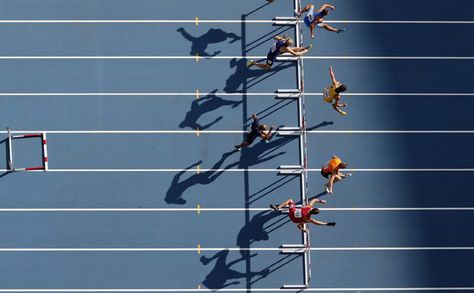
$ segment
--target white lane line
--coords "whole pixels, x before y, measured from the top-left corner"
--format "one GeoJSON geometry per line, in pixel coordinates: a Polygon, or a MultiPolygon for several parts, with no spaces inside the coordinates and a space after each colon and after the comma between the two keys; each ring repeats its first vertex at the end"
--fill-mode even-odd
{"type": "MultiPolygon", "coordinates": [[[[71,23],[75,24],[82,23],[139,23],[147,24],[160,23],[185,23],[196,24],[196,19],[188,19],[178,20],[174,19],[166,20],[152,20],[148,19],[138,20],[135,19],[131,20],[122,19],[108,20],[102,19],[72,20],[34,20],[21,19],[17,20],[0,20],[0,24],[32,23],[71,23]]],[[[327,23],[359,24],[474,24],[474,21],[470,20],[328,20],[327,23]]],[[[264,24],[273,23],[273,20],[219,20],[199,19],[199,23],[234,23],[238,24],[245,23],[260,23],[264,24]]]]}
{"type": "MultiPolygon", "coordinates": [[[[298,291],[317,292],[350,292],[369,291],[373,292],[400,291],[470,291],[474,290],[474,287],[399,287],[383,288],[385,287],[375,288],[364,287],[356,288],[346,288],[342,287],[340,288],[308,288],[303,290],[272,288],[252,288],[250,292],[294,292],[298,291]]],[[[237,288],[211,289],[205,288],[183,289],[184,288],[174,289],[157,288],[153,289],[149,288],[126,289],[116,288],[104,289],[106,288],[98,289],[88,288],[86,289],[0,289],[0,292],[128,292],[204,292],[249,292],[249,289],[245,288],[237,288]]]]}
{"type": "MultiPolygon", "coordinates": [[[[137,60],[171,60],[182,59],[195,61],[196,59],[205,60],[219,60],[242,59],[244,58],[249,59],[263,59],[267,56],[244,56],[241,55],[237,56],[198,56],[200,57],[192,56],[0,56],[0,60],[99,60],[137,60]]],[[[302,57],[298,57],[306,60],[474,60],[474,56],[304,56],[302,57]]],[[[282,62],[289,61],[281,59],[282,62]]],[[[280,56],[284,58],[289,56],[280,56]]]]}
{"type": "MultiPolygon", "coordinates": [[[[195,135],[197,130],[17,130],[11,132],[16,134],[31,133],[36,133],[43,132],[49,134],[131,134],[190,134],[195,135]]],[[[474,134],[474,130],[311,130],[306,133],[315,134],[474,134]]],[[[199,134],[240,134],[247,133],[247,131],[241,130],[200,130],[199,134]]],[[[7,133],[7,130],[1,130],[0,133],[7,133]]]]}
{"type": "MultiPolygon", "coordinates": [[[[170,92],[166,93],[131,93],[110,93],[112,92],[102,93],[95,92],[89,93],[81,93],[78,92],[74,93],[0,93],[0,97],[3,96],[148,96],[190,96],[194,97],[197,93],[193,92],[186,92],[174,93],[170,92]]],[[[345,93],[344,96],[385,96],[389,97],[394,96],[420,96],[424,97],[437,96],[443,97],[450,96],[474,96],[474,93],[345,93]]],[[[206,95],[229,96],[276,96],[276,93],[243,93],[210,92],[206,93],[201,93],[202,96],[206,95]]],[[[322,93],[316,93],[306,92],[304,96],[322,96],[322,93]]]]}
{"type": "MultiPolygon", "coordinates": [[[[121,212],[195,212],[199,210],[196,208],[1,208],[0,212],[13,213],[45,212],[121,212]]],[[[352,211],[350,212],[361,211],[376,212],[385,211],[474,211],[474,207],[382,207],[366,208],[362,207],[360,208],[352,207],[350,208],[319,208],[320,210],[329,212],[352,211]]],[[[273,211],[268,208],[204,208],[200,207],[199,212],[244,212],[248,211],[252,212],[273,211]]]]}
{"type": "MultiPolygon", "coordinates": [[[[97,168],[93,169],[59,169],[49,168],[47,172],[189,172],[196,173],[197,169],[193,168],[193,169],[145,169],[101,169],[97,168]]],[[[474,172],[474,168],[423,168],[413,169],[405,168],[396,169],[383,168],[379,169],[346,169],[346,171],[353,172],[474,172]]],[[[241,172],[278,172],[281,170],[277,168],[271,169],[224,169],[199,169],[200,172],[205,172],[209,171],[214,172],[234,172],[238,173],[241,172]]],[[[306,171],[311,172],[320,172],[320,169],[306,169],[306,171]]],[[[40,172],[44,172],[44,170],[32,170],[25,173],[40,172]]],[[[6,172],[10,170],[4,169],[0,169],[0,172],[6,172]]]]}
{"type": "MultiPolygon", "coordinates": [[[[236,247],[212,248],[201,247],[199,248],[0,248],[0,253],[3,252],[176,252],[217,251],[227,250],[232,252],[249,251],[281,251],[281,248],[240,248],[236,247]]],[[[452,250],[456,251],[463,250],[474,250],[474,247],[312,247],[310,251],[448,251],[452,250]]]]}

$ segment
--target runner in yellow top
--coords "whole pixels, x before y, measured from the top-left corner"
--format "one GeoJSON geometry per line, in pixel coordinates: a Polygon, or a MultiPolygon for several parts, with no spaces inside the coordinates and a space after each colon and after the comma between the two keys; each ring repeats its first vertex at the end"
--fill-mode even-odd
{"type": "Polygon", "coordinates": [[[327,193],[332,194],[333,192],[333,184],[343,179],[351,176],[353,174],[349,173],[344,174],[339,170],[347,168],[348,164],[343,162],[340,158],[335,155],[333,155],[330,161],[325,163],[321,169],[321,175],[329,180],[329,182],[325,184],[325,188],[327,193]]]}
{"type": "Polygon", "coordinates": [[[332,81],[332,85],[328,88],[324,88],[323,98],[325,102],[330,103],[331,103],[333,108],[339,113],[342,115],[347,115],[347,113],[341,110],[340,107],[345,107],[348,105],[345,103],[339,103],[340,97],[341,99],[340,93],[346,91],[347,87],[343,84],[336,80],[332,67],[329,67],[330,75],[332,81]]]}

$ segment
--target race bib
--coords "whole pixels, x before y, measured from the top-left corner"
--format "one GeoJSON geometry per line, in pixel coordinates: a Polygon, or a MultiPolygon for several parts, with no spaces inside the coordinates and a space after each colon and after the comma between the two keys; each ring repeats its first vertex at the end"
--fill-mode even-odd
{"type": "Polygon", "coordinates": [[[300,209],[296,209],[294,213],[295,218],[302,218],[302,210],[300,209]]]}

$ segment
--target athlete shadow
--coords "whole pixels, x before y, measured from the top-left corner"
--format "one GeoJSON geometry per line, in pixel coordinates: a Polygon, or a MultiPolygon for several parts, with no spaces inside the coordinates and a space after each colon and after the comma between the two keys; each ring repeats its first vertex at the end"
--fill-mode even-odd
{"type": "Polygon", "coordinates": [[[181,181],[181,177],[190,169],[199,165],[203,162],[202,161],[198,161],[184,170],[179,172],[174,176],[171,184],[169,188],[166,193],[165,202],[169,204],[179,204],[181,205],[186,203],[186,200],[182,197],[186,190],[191,187],[195,185],[200,184],[206,185],[211,183],[224,173],[225,169],[219,171],[215,171],[215,169],[220,169],[226,159],[236,151],[229,151],[231,152],[224,153],[219,161],[215,163],[211,170],[199,173],[200,174],[195,173],[186,179],[181,181]]]}
{"type": "Polygon", "coordinates": [[[217,29],[211,28],[204,34],[198,37],[195,37],[191,35],[182,27],[177,30],[184,38],[192,43],[190,55],[195,56],[197,55],[202,56],[215,56],[221,53],[220,50],[213,52],[215,53],[210,54],[206,52],[207,48],[210,44],[214,44],[226,41],[227,39],[231,39],[228,43],[233,43],[241,39],[241,37],[233,33],[226,32],[221,29],[217,29]]]}
{"type": "Polygon", "coordinates": [[[292,141],[296,139],[295,137],[280,137],[267,142],[261,141],[252,147],[244,148],[241,159],[236,164],[239,168],[244,169],[248,168],[255,165],[271,160],[286,153],[285,151],[277,152],[278,150],[292,141]]]}
{"type": "MultiPolygon", "coordinates": [[[[257,276],[264,277],[268,276],[269,270],[263,270],[255,272],[249,271],[248,273],[240,272],[231,268],[231,267],[240,262],[245,260],[241,257],[236,259],[229,262],[227,262],[227,258],[230,250],[222,250],[211,257],[202,256],[200,260],[204,265],[208,265],[211,261],[216,260],[215,265],[206,277],[202,284],[208,288],[214,290],[222,289],[230,286],[240,284],[240,281],[229,281],[231,280],[242,279],[246,280],[251,279],[257,276]]],[[[250,258],[256,256],[257,254],[248,255],[250,258]]]]}
{"type": "Polygon", "coordinates": [[[236,242],[237,246],[245,249],[240,251],[242,256],[249,251],[244,248],[250,248],[251,244],[257,241],[265,241],[269,239],[269,234],[276,230],[282,226],[286,223],[286,216],[280,213],[275,212],[271,211],[263,211],[253,216],[251,220],[245,225],[241,229],[238,234],[236,242]]]}
{"type": "Polygon", "coordinates": [[[269,70],[255,69],[251,69],[247,67],[247,59],[242,59],[238,60],[234,57],[230,62],[230,68],[236,68],[234,73],[226,80],[226,84],[223,90],[228,93],[233,92],[245,93],[249,89],[259,83],[269,78],[277,73],[282,70],[291,67],[295,66],[291,63],[281,63],[273,67],[269,70]]]}
{"type": "Polygon", "coordinates": [[[273,38],[277,35],[285,34],[287,32],[293,29],[289,26],[278,26],[277,28],[261,36],[255,40],[247,43],[245,52],[248,53],[254,49],[264,44],[269,41],[273,40],[273,38]]]}
{"type": "Polygon", "coordinates": [[[309,131],[317,129],[323,127],[331,125],[335,124],[334,123],[333,121],[325,121],[321,122],[321,123],[311,127],[309,127],[305,130],[309,131]]]}
{"type": "Polygon", "coordinates": [[[197,122],[201,116],[207,113],[215,110],[221,107],[226,106],[230,106],[234,108],[241,104],[244,101],[236,101],[226,100],[222,98],[215,95],[217,88],[207,95],[201,98],[197,99],[192,102],[190,111],[187,112],[185,118],[179,125],[180,128],[184,128],[188,127],[192,129],[198,129],[203,130],[207,129],[221,120],[224,116],[220,116],[215,119],[207,124],[203,125],[197,122]]]}

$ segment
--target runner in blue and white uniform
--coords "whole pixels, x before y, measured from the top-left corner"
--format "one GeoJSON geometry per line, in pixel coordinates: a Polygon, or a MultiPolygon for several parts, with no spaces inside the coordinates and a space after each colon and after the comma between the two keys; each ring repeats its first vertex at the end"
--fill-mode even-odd
{"type": "Polygon", "coordinates": [[[293,44],[293,40],[285,36],[275,36],[274,39],[276,41],[271,48],[267,56],[265,63],[258,63],[252,60],[247,63],[247,66],[250,67],[254,65],[262,69],[266,69],[267,70],[271,68],[278,55],[285,53],[289,53],[294,56],[300,56],[308,52],[311,46],[303,48],[297,47],[291,47],[293,44]]]}
{"type": "Polygon", "coordinates": [[[297,12],[298,16],[306,12],[307,13],[303,20],[306,26],[310,28],[311,38],[314,39],[314,28],[316,27],[323,28],[329,31],[339,33],[345,31],[345,29],[337,29],[330,26],[324,22],[324,18],[329,12],[328,8],[335,11],[335,7],[329,4],[324,4],[319,10],[315,11],[313,4],[309,4],[297,12]]]}

